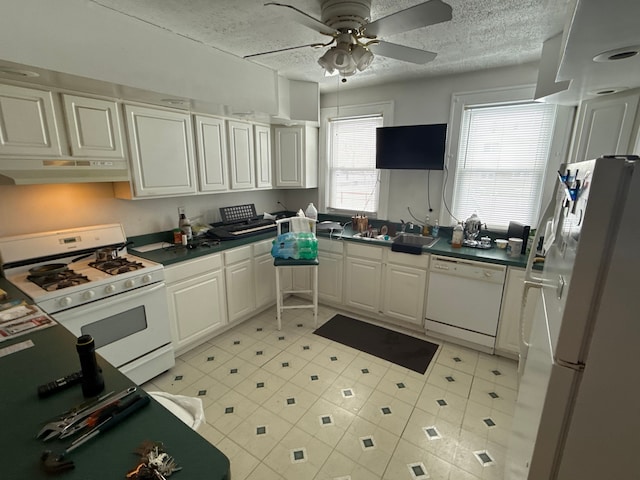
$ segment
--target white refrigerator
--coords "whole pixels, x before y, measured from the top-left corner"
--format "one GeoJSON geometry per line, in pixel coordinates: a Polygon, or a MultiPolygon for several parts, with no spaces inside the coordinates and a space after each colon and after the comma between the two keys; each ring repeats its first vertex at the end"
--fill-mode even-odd
{"type": "Polygon", "coordinates": [[[528,339],[524,339],[519,389],[505,471],[505,480],[563,480],[640,479],[640,162],[636,156],[622,157],[603,157],[590,161],[563,165],[559,172],[555,196],[538,226],[538,234],[545,233],[546,255],[542,271],[530,269],[536,248],[530,256],[525,282],[525,292],[538,287],[540,291],[531,325],[521,325],[521,332],[530,331],[528,339]]]}

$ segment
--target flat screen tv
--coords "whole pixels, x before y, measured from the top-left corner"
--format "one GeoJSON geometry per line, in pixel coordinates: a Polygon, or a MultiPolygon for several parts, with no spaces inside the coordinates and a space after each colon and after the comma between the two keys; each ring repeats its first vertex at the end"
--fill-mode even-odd
{"type": "Polygon", "coordinates": [[[444,170],[444,165],[447,124],[432,124],[428,125],[419,125],[388,127],[380,127],[376,129],[376,169],[406,169],[429,170],[444,170]]]}

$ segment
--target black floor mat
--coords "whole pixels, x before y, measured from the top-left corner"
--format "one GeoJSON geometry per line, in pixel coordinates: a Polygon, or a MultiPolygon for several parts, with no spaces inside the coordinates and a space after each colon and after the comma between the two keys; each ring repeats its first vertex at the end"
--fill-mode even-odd
{"type": "Polygon", "coordinates": [[[419,373],[424,374],[439,345],[375,325],[338,314],[314,331],[315,334],[362,351],[412,370],[419,373]]]}

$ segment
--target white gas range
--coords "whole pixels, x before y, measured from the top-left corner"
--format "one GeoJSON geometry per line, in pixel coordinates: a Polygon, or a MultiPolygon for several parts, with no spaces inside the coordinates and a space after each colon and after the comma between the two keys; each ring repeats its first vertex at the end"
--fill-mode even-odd
{"type": "Polygon", "coordinates": [[[5,277],[41,308],[75,335],[91,334],[95,340],[98,353],[140,385],[173,366],[175,362],[171,341],[163,265],[127,254],[125,229],[119,224],[109,224],[0,238],[0,253],[5,277]]]}

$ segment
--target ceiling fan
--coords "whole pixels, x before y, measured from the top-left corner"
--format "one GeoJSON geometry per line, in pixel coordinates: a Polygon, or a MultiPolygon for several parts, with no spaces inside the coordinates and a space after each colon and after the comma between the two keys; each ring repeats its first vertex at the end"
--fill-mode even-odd
{"type": "Polygon", "coordinates": [[[371,64],[374,54],[417,64],[424,64],[436,59],[437,53],[383,41],[379,37],[408,31],[451,20],[453,11],[449,5],[440,0],[430,0],[371,22],[370,18],[371,0],[321,0],[321,21],[291,5],[268,1],[264,6],[274,6],[287,8],[296,21],[331,38],[327,43],[313,43],[253,54],[243,57],[248,58],[307,47],[332,47],[319,58],[318,63],[325,69],[325,76],[338,74],[344,77],[353,75],[358,71],[363,71],[371,64]]]}

